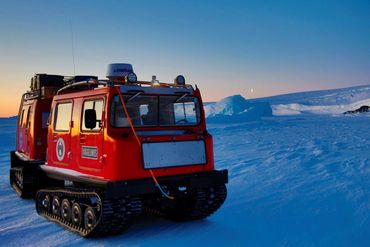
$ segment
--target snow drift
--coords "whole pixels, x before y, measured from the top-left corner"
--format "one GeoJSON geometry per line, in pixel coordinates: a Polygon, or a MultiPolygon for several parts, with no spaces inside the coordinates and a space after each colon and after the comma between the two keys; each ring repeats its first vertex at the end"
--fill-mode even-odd
{"type": "Polygon", "coordinates": [[[232,122],[234,123],[261,119],[261,117],[265,117],[272,116],[272,110],[270,104],[266,102],[250,102],[240,95],[236,95],[227,97],[218,102],[214,103],[209,103],[205,105],[205,111],[207,122],[212,123],[232,122]]]}

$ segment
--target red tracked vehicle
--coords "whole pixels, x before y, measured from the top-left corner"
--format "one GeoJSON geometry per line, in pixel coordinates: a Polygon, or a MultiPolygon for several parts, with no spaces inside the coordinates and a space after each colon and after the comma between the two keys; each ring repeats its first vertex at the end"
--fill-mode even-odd
{"type": "Polygon", "coordinates": [[[107,80],[99,80],[93,76],[83,76],[67,77],[55,75],[37,74],[31,81],[31,90],[23,95],[18,116],[16,151],[11,152],[10,183],[19,196],[26,198],[35,198],[37,213],[85,237],[94,237],[119,233],[127,227],[137,215],[141,214],[144,210],[177,220],[193,220],[205,218],[213,213],[222,205],[226,198],[227,170],[216,171],[214,165],[212,136],[207,132],[202,101],[199,89],[186,84],[184,76],[178,76],[173,83],[161,83],[153,76],[152,81],[138,81],[130,64],[111,64],[108,69],[107,80]]]}

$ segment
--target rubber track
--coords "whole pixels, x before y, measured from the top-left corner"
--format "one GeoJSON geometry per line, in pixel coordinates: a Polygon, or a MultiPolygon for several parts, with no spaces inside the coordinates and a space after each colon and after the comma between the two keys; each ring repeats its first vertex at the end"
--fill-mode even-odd
{"type": "Polygon", "coordinates": [[[87,238],[93,238],[121,233],[124,230],[130,226],[133,218],[142,213],[142,203],[140,199],[127,197],[116,199],[108,199],[96,191],[70,188],[68,189],[55,189],[39,190],[36,197],[36,209],[38,214],[46,218],[59,224],[67,229],[87,238]],[[50,212],[45,211],[42,205],[42,200],[47,192],[48,196],[49,194],[51,201],[54,196],[58,196],[61,202],[65,197],[73,201],[78,202],[86,207],[90,206],[96,209],[96,213],[98,218],[95,227],[90,230],[85,229],[83,223],[79,226],[77,226],[71,222],[64,220],[61,216],[55,215],[50,212]]]}
{"type": "Polygon", "coordinates": [[[12,171],[11,170],[10,179],[12,188],[14,189],[18,196],[22,197],[23,198],[33,198],[35,194],[34,185],[35,184],[34,177],[26,172],[25,172],[24,168],[17,168],[12,171]],[[22,187],[20,187],[17,183],[18,178],[17,177],[17,172],[21,177],[22,175],[22,187]]]}
{"type": "Polygon", "coordinates": [[[196,202],[194,208],[189,212],[189,216],[188,219],[191,220],[202,219],[207,217],[211,215],[219,209],[224,202],[226,198],[227,194],[227,191],[225,186],[219,186],[217,187],[212,187],[205,189],[200,189],[196,190],[195,197],[196,202]]]}
{"type": "Polygon", "coordinates": [[[200,188],[196,189],[188,196],[184,199],[178,201],[176,206],[169,208],[162,208],[160,202],[145,207],[144,209],[147,214],[163,217],[167,217],[176,221],[181,221],[196,220],[203,219],[211,215],[219,209],[222,205],[226,199],[227,195],[227,190],[225,185],[213,187],[205,188],[200,188]]]}

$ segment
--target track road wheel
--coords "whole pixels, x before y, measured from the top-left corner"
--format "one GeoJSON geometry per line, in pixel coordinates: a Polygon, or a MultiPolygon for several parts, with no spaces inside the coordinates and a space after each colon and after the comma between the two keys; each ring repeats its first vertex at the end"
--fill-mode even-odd
{"type": "Polygon", "coordinates": [[[82,210],[81,206],[77,203],[73,203],[71,213],[72,223],[76,225],[77,226],[81,226],[82,222],[83,213],[82,210]]]}
{"type": "Polygon", "coordinates": [[[38,214],[82,236],[88,238],[93,238],[116,234],[120,233],[125,230],[131,225],[133,218],[141,214],[143,204],[141,198],[132,198],[128,196],[117,198],[105,197],[105,194],[95,189],[90,190],[85,189],[67,188],[59,189],[42,189],[37,192],[36,199],[36,209],[38,214]],[[46,210],[42,203],[47,194],[53,200],[56,196],[61,201],[59,214],[58,216],[46,210]],[[71,215],[68,221],[65,218],[64,213],[68,214],[68,210],[62,210],[67,208],[68,202],[71,206],[71,215]]]}
{"type": "Polygon", "coordinates": [[[90,230],[94,228],[96,224],[97,220],[96,212],[95,211],[92,207],[88,207],[85,211],[84,216],[84,224],[86,229],[90,230]]]}
{"type": "Polygon", "coordinates": [[[42,200],[42,206],[46,212],[50,212],[51,206],[51,200],[49,195],[47,193],[42,200]]]}
{"type": "Polygon", "coordinates": [[[23,188],[23,174],[22,170],[20,171],[16,171],[15,174],[15,181],[18,187],[22,190],[23,188]]]}
{"type": "Polygon", "coordinates": [[[61,206],[61,216],[65,221],[69,222],[69,221],[71,217],[71,207],[70,203],[68,199],[63,199],[61,206]]]}
{"type": "Polygon", "coordinates": [[[52,213],[55,215],[59,216],[60,214],[61,202],[59,197],[58,196],[54,196],[52,202],[52,213]]]}

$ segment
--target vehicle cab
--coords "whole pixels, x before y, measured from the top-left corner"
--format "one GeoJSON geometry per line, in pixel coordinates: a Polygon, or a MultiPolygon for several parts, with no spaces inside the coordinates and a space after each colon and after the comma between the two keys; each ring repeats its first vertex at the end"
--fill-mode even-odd
{"type": "Polygon", "coordinates": [[[196,173],[214,170],[213,150],[212,136],[207,132],[201,95],[199,89],[185,84],[185,79],[181,76],[177,78],[174,84],[161,83],[154,77],[150,82],[132,81],[120,81],[121,76],[109,75],[109,80],[91,82],[92,87],[82,90],[70,87],[60,91],[54,98],[51,107],[51,113],[49,121],[48,142],[51,144],[48,149],[47,170],[52,171],[65,179],[69,177],[72,180],[85,178],[102,182],[141,179],[150,177],[149,169],[153,171],[156,176],[167,176],[196,173]]]}

